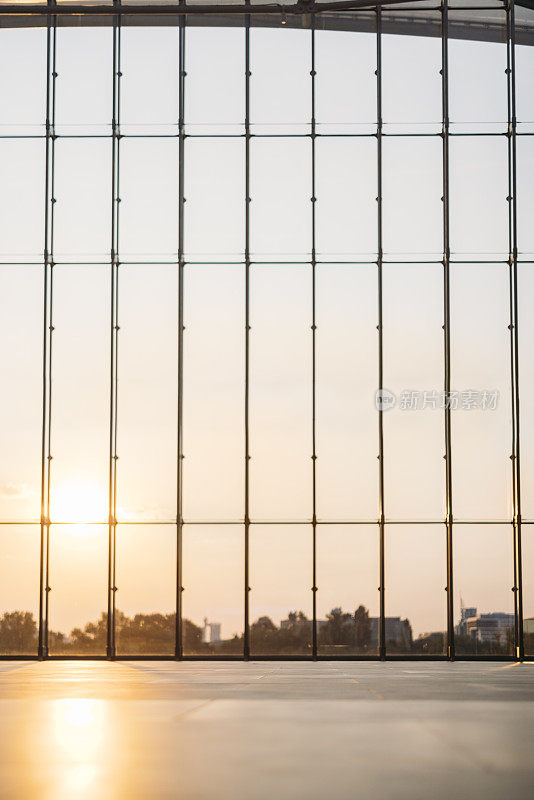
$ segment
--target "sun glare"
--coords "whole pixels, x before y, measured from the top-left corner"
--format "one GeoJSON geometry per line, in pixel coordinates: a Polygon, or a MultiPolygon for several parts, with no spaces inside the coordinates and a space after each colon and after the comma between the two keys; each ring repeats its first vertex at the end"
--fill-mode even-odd
{"type": "Polygon", "coordinates": [[[86,536],[91,529],[90,523],[102,522],[107,520],[108,514],[108,502],[104,490],[88,482],[76,482],[59,487],[52,491],[51,502],[51,515],[52,521],[67,523],[75,523],[69,528],[74,536],[86,536]]]}

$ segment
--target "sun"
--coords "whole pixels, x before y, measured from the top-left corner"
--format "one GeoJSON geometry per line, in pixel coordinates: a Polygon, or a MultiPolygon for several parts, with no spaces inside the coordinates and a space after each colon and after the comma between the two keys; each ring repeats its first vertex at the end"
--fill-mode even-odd
{"type": "Polygon", "coordinates": [[[72,535],[88,535],[85,530],[93,523],[106,521],[108,517],[108,501],[104,488],[90,482],[77,481],[52,489],[51,494],[51,516],[52,522],[73,523],[68,530],[72,529],[72,535]]]}

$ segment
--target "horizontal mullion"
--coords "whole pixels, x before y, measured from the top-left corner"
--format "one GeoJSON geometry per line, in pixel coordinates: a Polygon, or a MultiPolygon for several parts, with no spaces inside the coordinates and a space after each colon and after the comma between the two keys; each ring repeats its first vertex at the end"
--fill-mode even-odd
{"type": "MultiPolygon", "coordinates": [[[[346,138],[363,139],[376,139],[376,132],[368,133],[274,133],[268,134],[252,133],[248,134],[248,138],[253,139],[309,139],[313,138],[330,139],[346,138]]],[[[382,130],[382,138],[442,138],[442,132],[423,132],[419,131],[389,132],[382,130]]],[[[458,132],[450,131],[447,138],[484,137],[508,137],[508,131],[476,131],[458,132]]],[[[180,133],[158,134],[147,133],[139,134],[120,133],[120,139],[180,139],[180,133]]],[[[243,139],[247,137],[247,133],[226,134],[212,133],[204,134],[185,134],[184,139],[243,139]]],[[[106,139],[113,140],[113,133],[108,134],[55,134],[55,140],[68,139],[106,139]]],[[[41,134],[0,134],[0,139],[34,140],[39,139],[46,141],[46,133],[41,134]]],[[[516,137],[525,137],[534,136],[534,131],[530,132],[517,132],[516,137]]],[[[321,124],[333,124],[331,123],[317,123],[321,124]]],[[[383,123],[387,125],[396,123],[383,123]]]]}
{"type": "MultiPolygon", "coordinates": [[[[183,526],[235,526],[244,525],[244,518],[233,520],[182,520],[183,526]]],[[[275,526],[297,526],[312,525],[314,521],[310,518],[301,520],[249,520],[250,525],[275,526]]],[[[322,520],[318,519],[315,524],[324,526],[343,525],[349,526],[356,525],[379,525],[379,519],[337,520],[322,520]]],[[[148,526],[159,525],[174,526],[178,524],[177,519],[167,520],[117,520],[116,524],[121,526],[132,525],[144,525],[148,526]]],[[[412,520],[386,519],[384,525],[446,525],[446,519],[420,520],[412,520]]],[[[497,520],[453,520],[454,525],[513,525],[513,518],[497,520]]],[[[110,521],[90,521],[86,522],[72,521],[50,521],[50,526],[75,526],[79,527],[100,526],[108,526],[110,521]]],[[[21,520],[10,521],[6,520],[0,520],[0,526],[40,526],[40,521],[36,520],[25,521],[21,520]]],[[[521,524],[533,524],[534,520],[523,519],[521,524]]]]}
{"type": "MultiPolygon", "coordinates": [[[[313,264],[326,266],[331,265],[377,265],[377,259],[356,260],[339,258],[324,259],[318,258],[313,262],[309,260],[280,261],[274,258],[263,260],[244,259],[230,260],[225,259],[203,260],[191,260],[183,261],[184,266],[225,265],[270,265],[276,266],[283,265],[296,265],[309,266],[313,264]]],[[[404,260],[400,255],[395,258],[383,258],[381,264],[394,264],[443,265],[443,258],[422,260],[404,260]]],[[[54,266],[66,266],[74,268],[84,266],[109,266],[109,258],[101,261],[54,260],[54,266]]],[[[133,260],[125,259],[119,261],[120,266],[137,265],[141,266],[162,265],[170,266],[179,264],[179,260],[133,260]]],[[[449,264],[489,264],[509,264],[509,259],[495,259],[487,258],[481,259],[449,258],[449,264]]],[[[42,259],[33,261],[26,261],[6,260],[0,261],[0,266],[20,267],[31,266],[42,266],[42,259]]],[[[534,263],[534,259],[523,259],[519,258],[517,263],[528,264],[534,263]]]]}

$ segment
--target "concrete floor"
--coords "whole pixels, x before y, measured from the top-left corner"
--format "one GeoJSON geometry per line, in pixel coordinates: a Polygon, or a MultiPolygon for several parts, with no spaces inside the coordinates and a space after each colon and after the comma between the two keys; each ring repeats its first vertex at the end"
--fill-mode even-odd
{"type": "Polygon", "coordinates": [[[165,798],[192,800],[338,800],[366,798],[399,800],[480,798],[502,800],[532,797],[534,782],[534,664],[470,663],[288,663],[52,662],[24,664],[3,662],[0,666],[0,797],[4,800],[93,798],[97,800],[158,800],[165,798]]]}

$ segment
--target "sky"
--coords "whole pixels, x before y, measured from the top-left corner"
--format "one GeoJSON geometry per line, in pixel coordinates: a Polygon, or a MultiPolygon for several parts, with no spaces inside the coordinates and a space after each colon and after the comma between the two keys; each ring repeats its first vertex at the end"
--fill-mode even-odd
{"type": "MultiPolygon", "coordinates": [[[[186,131],[205,137],[185,140],[185,162],[184,509],[184,529],[184,615],[199,624],[205,616],[222,624],[224,637],[242,631],[244,477],[244,140],[221,135],[244,133],[244,32],[238,29],[187,30],[186,131]]],[[[120,183],[119,283],[118,518],[145,524],[118,526],[117,606],[127,613],[173,610],[175,600],[177,344],[178,145],[176,138],[143,139],[143,133],[175,134],[178,114],[177,30],[128,28],[122,31],[120,183]]],[[[451,267],[452,385],[456,390],[499,391],[497,410],[454,411],[452,433],[454,512],[457,520],[501,523],[455,527],[456,600],[484,611],[512,609],[512,579],[508,267],[502,262],[508,255],[506,138],[482,135],[506,130],[506,50],[502,43],[449,42],[451,131],[478,134],[451,140],[451,246],[456,263],[451,267]]],[[[316,140],[316,248],[321,263],[316,267],[317,515],[328,524],[318,530],[318,615],[338,605],[349,611],[362,603],[378,614],[378,440],[374,393],[377,387],[377,270],[376,259],[376,138],[335,137],[316,140]]],[[[51,515],[53,522],[106,523],[109,419],[109,266],[111,149],[109,137],[111,113],[111,30],[61,29],[57,33],[55,233],[51,515]]],[[[312,352],[311,195],[311,139],[269,137],[251,139],[251,254],[251,280],[250,385],[251,519],[257,522],[310,522],[312,511],[312,352]]],[[[383,114],[385,132],[406,134],[383,142],[383,245],[388,264],[383,269],[384,385],[393,392],[443,389],[443,274],[439,263],[443,247],[441,139],[416,136],[441,130],[441,40],[383,35],[383,114]]],[[[40,479],[44,145],[40,138],[1,141],[0,279],[2,351],[0,517],[6,523],[39,521],[40,479]]],[[[386,517],[399,523],[386,528],[387,615],[409,617],[415,634],[444,628],[445,571],[443,413],[438,410],[410,411],[397,407],[384,415],[386,517]]],[[[310,32],[284,29],[251,31],[251,121],[254,134],[310,133],[310,32]]],[[[376,125],[376,41],[371,34],[316,32],[316,113],[319,133],[373,133],[376,125]]],[[[98,616],[107,604],[107,526],[51,525],[51,628],[66,631],[98,616]]],[[[297,608],[311,613],[311,526],[274,524],[251,527],[251,618],[266,614],[278,621],[297,608]]],[[[43,135],[46,37],[43,30],[0,30],[1,130],[6,134],[43,135]]],[[[2,524],[0,609],[37,608],[38,526],[2,524]]],[[[524,518],[534,520],[534,459],[529,394],[534,388],[531,263],[520,266],[520,308],[524,518]]],[[[518,232],[521,258],[532,258],[534,139],[524,136],[519,142],[518,232]]],[[[533,54],[529,48],[517,47],[519,132],[534,132],[533,54]]],[[[533,564],[532,534],[525,525],[525,564],[533,564]]],[[[525,579],[525,614],[534,614],[534,592],[525,579]]]]}

